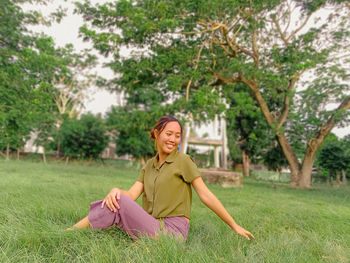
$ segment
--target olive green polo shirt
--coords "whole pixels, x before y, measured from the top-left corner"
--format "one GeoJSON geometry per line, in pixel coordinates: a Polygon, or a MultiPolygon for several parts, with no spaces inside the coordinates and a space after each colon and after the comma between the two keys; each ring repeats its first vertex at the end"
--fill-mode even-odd
{"type": "Polygon", "coordinates": [[[158,154],[147,162],[145,166],[143,167],[137,180],[138,181],[144,184],[143,201],[143,209],[156,218],[180,216],[190,217],[192,198],[191,182],[196,178],[200,176],[200,172],[191,157],[175,150],[169,154],[161,167],[158,167],[158,154]]]}

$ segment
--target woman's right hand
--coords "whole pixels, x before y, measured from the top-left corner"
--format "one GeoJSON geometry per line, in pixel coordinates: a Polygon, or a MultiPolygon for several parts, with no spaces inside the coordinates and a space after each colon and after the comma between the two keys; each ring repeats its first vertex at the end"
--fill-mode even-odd
{"type": "Polygon", "coordinates": [[[120,199],[121,191],[119,188],[113,188],[104,199],[102,203],[101,208],[104,208],[105,204],[112,212],[116,212],[120,207],[117,200],[119,200],[120,199]]]}

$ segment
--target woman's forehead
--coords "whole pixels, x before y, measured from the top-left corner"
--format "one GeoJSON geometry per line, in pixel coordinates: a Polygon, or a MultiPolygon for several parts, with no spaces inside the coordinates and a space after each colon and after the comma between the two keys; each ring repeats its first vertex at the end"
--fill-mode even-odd
{"type": "Polygon", "coordinates": [[[177,132],[181,133],[181,127],[178,122],[174,121],[167,123],[165,127],[164,126],[164,131],[170,131],[177,132]]]}

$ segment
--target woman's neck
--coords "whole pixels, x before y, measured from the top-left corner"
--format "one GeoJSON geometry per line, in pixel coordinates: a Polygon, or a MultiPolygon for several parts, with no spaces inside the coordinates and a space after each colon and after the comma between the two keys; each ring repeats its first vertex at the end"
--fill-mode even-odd
{"type": "Polygon", "coordinates": [[[160,167],[162,165],[169,154],[160,152],[158,152],[158,166],[160,167]]]}

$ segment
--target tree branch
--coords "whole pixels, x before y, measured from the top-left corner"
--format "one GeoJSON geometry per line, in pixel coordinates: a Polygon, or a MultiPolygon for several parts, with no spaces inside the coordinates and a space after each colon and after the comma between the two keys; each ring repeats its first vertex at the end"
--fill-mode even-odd
{"type": "Polygon", "coordinates": [[[299,79],[300,75],[299,76],[293,77],[292,78],[289,82],[289,84],[285,98],[284,105],[284,109],[283,107],[282,113],[279,117],[277,123],[277,129],[280,129],[287,118],[289,113],[290,101],[290,93],[291,91],[294,87],[297,80],[299,79]]]}
{"type": "Polygon", "coordinates": [[[292,12],[290,2],[287,1],[288,11],[287,10],[288,14],[288,21],[286,26],[283,32],[283,36],[284,35],[286,34],[291,22],[291,14],[292,12]]]}
{"type": "Polygon", "coordinates": [[[259,57],[258,52],[257,37],[257,33],[255,29],[254,30],[252,36],[252,47],[254,56],[253,56],[255,67],[258,67],[259,65],[259,57]]]}
{"type": "Polygon", "coordinates": [[[223,27],[222,30],[222,32],[224,35],[225,40],[228,45],[234,53],[235,54],[239,53],[238,52],[237,49],[232,43],[228,35],[228,31],[226,27],[223,27]]]}
{"type": "Polygon", "coordinates": [[[328,119],[320,128],[317,133],[313,138],[308,141],[308,146],[309,150],[313,151],[318,147],[320,146],[320,143],[322,143],[324,139],[331,131],[334,127],[336,123],[334,119],[336,114],[341,110],[347,111],[346,110],[350,109],[350,96],[346,98],[345,98],[335,111],[328,119]]]}
{"type": "Polygon", "coordinates": [[[208,85],[213,86],[225,84],[232,84],[240,81],[240,80],[238,76],[235,78],[227,78],[223,77],[220,73],[215,72],[211,69],[209,69],[213,74],[213,75],[216,79],[208,85]]]}
{"type": "MultiPolygon", "coordinates": [[[[197,57],[196,57],[194,70],[197,70],[198,66],[198,61],[199,63],[201,53],[204,47],[207,42],[208,41],[204,41],[201,46],[198,53],[197,52],[197,57]]],[[[186,89],[186,102],[190,101],[189,100],[189,94],[190,88],[192,81],[193,78],[191,78],[188,82],[186,89]]]]}
{"type": "Polygon", "coordinates": [[[175,32],[172,34],[200,34],[208,32],[214,31],[220,28],[226,25],[224,25],[220,23],[213,23],[214,27],[202,30],[203,31],[199,31],[183,32],[175,32]]]}
{"type": "Polygon", "coordinates": [[[291,33],[291,35],[286,39],[287,41],[288,43],[290,39],[297,33],[304,27],[310,18],[312,14],[309,14],[301,25],[291,33]]]}
{"type": "Polygon", "coordinates": [[[216,44],[220,45],[220,46],[225,52],[228,56],[235,56],[233,57],[237,56],[229,51],[229,50],[225,45],[225,43],[220,42],[218,39],[214,38],[211,42],[216,44]]]}
{"type": "Polygon", "coordinates": [[[235,28],[237,24],[241,21],[241,18],[238,18],[237,20],[238,15],[241,13],[240,10],[239,11],[231,21],[230,25],[228,25],[228,29],[229,33],[233,28],[235,28]]]}
{"type": "Polygon", "coordinates": [[[276,18],[272,18],[274,19],[272,20],[276,26],[277,29],[281,37],[281,38],[285,44],[286,46],[288,43],[288,42],[286,38],[285,37],[284,33],[283,33],[279,24],[276,18]]]}

